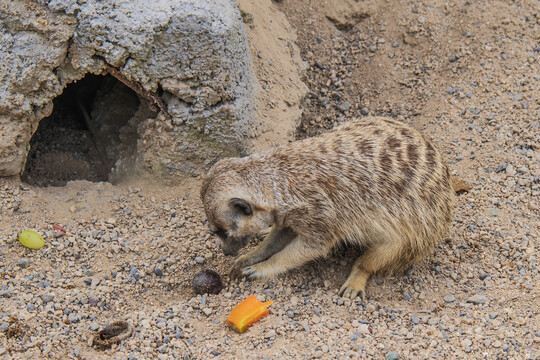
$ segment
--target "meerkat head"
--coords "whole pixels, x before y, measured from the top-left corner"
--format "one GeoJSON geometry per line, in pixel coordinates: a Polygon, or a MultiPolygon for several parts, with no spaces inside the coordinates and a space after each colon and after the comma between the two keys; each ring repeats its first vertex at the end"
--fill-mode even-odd
{"type": "Polygon", "coordinates": [[[224,172],[215,172],[213,168],[204,180],[201,190],[201,197],[208,220],[210,232],[218,236],[222,241],[222,249],[225,255],[236,256],[239,250],[243,247],[262,230],[273,225],[273,215],[261,205],[251,193],[248,186],[234,171],[224,172]]]}

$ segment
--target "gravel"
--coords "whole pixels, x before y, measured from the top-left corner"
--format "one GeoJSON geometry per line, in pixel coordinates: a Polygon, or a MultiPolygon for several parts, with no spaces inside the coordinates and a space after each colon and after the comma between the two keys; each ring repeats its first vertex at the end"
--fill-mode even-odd
{"type": "Polygon", "coordinates": [[[443,300],[447,303],[451,303],[455,301],[455,296],[451,294],[448,295],[443,298],[443,300]]]}
{"type": "Polygon", "coordinates": [[[483,295],[475,295],[467,299],[467,302],[470,303],[477,305],[479,304],[483,304],[487,302],[487,298],[483,295]]]}
{"type": "Polygon", "coordinates": [[[29,265],[29,261],[26,259],[20,259],[17,261],[17,265],[22,268],[27,268],[29,265]]]}
{"type": "Polygon", "coordinates": [[[368,282],[366,302],[336,296],[358,254],[358,249],[336,249],[330,258],[314,262],[269,281],[229,281],[218,295],[196,295],[191,288],[194,273],[212,268],[225,279],[233,259],[221,253],[219,240],[208,234],[204,213],[198,198],[199,179],[169,187],[130,178],[116,184],[83,181],[71,182],[64,187],[36,188],[14,179],[0,179],[0,303],[0,356],[7,359],[32,358],[145,359],[292,359],[396,358],[401,359],[466,358],[535,359],[540,341],[538,255],[540,248],[540,141],[537,44],[534,40],[539,28],[532,3],[520,0],[515,5],[491,1],[458,4],[436,0],[427,7],[413,1],[382,3],[383,8],[347,31],[338,31],[326,18],[320,3],[299,0],[276,3],[298,32],[298,44],[307,66],[305,80],[310,89],[297,137],[313,136],[349,119],[370,114],[391,116],[425,131],[449,161],[452,172],[470,184],[471,190],[458,196],[453,226],[432,257],[383,281],[377,277],[368,282]],[[230,310],[252,293],[261,301],[274,300],[267,315],[243,334],[236,334],[224,325],[230,310]],[[133,335],[106,351],[88,345],[95,332],[120,318],[133,326],[133,335]],[[45,236],[46,245],[37,252],[23,248],[16,239],[22,229],[32,229],[45,236]],[[54,238],[54,223],[66,228],[65,236],[54,238]],[[488,22],[476,21],[489,13],[492,19],[488,22]]]}

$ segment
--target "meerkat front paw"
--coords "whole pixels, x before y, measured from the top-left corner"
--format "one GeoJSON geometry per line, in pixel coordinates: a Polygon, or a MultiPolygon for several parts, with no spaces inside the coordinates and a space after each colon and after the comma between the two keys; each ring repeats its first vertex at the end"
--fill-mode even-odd
{"type": "Polygon", "coordinates": [[[268,261],[263,261],[263,262],[251,265],[243,268],[242,271],[242,275],[246,277],[249,280],[262,279],[266,279],[274,277],[277,272],[273,271],[268,261]]]}
{"type": "Polygon", "coordinates": [[[357,279],[349,277],[345,283],[344,283],[339,292],[340,296],[354,300],[358,296],[361,298],[362,302],[365,302],[365,282],[359,281],[354,281],[357,279]]]}
{"type": "Polygon", "coordinates": [[[261,278],[265,277],[264,276],[262,272],[258,267],[257,265],[252,265],[250,266],[244,267],[241,271],[242,276],[247,277],[248,280],[253,280],[261,278]]]}
{"type": "Polygon", "coordinates": [[[243,270],[248,266],[253,264],[252,259],[249,255],[248,253],[237,258],[233,264],[229,273],[230,278],[233,279],[237,279],[243,277],[243,270]]]}

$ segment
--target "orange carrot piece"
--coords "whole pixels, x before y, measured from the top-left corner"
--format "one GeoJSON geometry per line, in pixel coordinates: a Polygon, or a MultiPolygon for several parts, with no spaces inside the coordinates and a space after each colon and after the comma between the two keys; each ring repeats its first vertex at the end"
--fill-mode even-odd
{"type": "Polygon", "coordinates": [[[273,303],[273,299],[264,303],[260,302],[254,295],[251,295],[235,307],[231,312],[227,320],[227,325],[237,332],[242,333],[252,324],[256,322],[269,313],[267,307],[273,303]]]}

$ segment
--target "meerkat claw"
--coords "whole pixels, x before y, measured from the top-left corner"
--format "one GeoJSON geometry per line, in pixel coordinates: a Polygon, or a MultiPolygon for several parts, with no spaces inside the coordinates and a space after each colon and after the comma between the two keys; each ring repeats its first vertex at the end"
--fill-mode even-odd
{"type": "Polygon", "coordinates": [[[357,298],[359,296],[363,304],[364,303],[366,302],[365,291],[361,291],[357,294],[357,298]]]}
{"type": "Polygon", "coordinates": [[[241,276],[241,272],[239,268],[234,267],[230,270],[229,275],[230,279],[233,280],[239,279],[241,276]]]}
{"type": "Polygon", "coordinates": [[[256,271],[252,266],[250,266],[243,268],[241,271],[242,276],[246,277],[249,280],[253,280],[259,277],[256,271]]]}
{"type": "Polygon", "coordinates": [[[249,259],[244,255],[240,256],[240,258],[239,256],[233,264],[229,273],[230,277],[233,279],[237,279],[241,277],[242,277],[242,270],[248,265],[249,259]]]}
{"type": "Polygon", "coordinates": [[[349,298],[353,300],[358,297],[360,297],[363,303],[364,301],[365,303],[365,292],[362,290],[356,290],[348,285],[349,284],[344,284],[341,288],[338,294],[343,297],[345,298],[349,298]]]}

